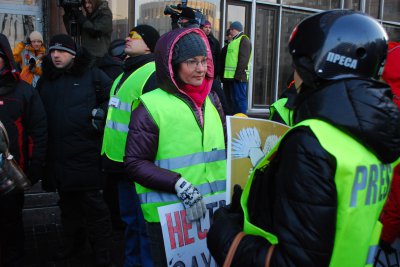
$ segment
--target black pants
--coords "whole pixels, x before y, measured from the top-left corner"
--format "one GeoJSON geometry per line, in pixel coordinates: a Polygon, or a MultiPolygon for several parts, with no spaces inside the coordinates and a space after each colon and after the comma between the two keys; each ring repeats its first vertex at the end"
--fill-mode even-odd
{"type": "Polygon", "coordinates": [[[168,266],[166,258],[164,242],[163,237],[161,225],[160,223],[150,223],[146,222],[146,229],[148,234],[153,264],[154,267],[161,267],[168,266]]]}
{"type": "Polygon", "coordinates": [[[66,246],[76,246],[77,242],[84,242],[83,238],[86,234],[94,252],[96,264],[101,265],[110,263],[111,259],[112,237],[112,230],[109,210],[103,199],[102,192],[99,190],[95,190],[91,191],[82,191],[72,192],[60,191],[59,193],[60,199],[59,204],[61,211],[61,217],[63,226],[64,240],[66,246]]]}
{"type": "Polygon", "coordinates": [[[124,178],[124,173],[107,173],[106,184],[103,191],[103,198],[108,207],[110,211],[111,222],[114,230],[124,230],[125,226],[124,222],[121,220],[119,203],[118,190],[118,184],[120,180],[124,178]]]}
{"type": "Polygon", "coordinates": [[[11,267],[22,266],[22,261],[24,245],[24,233],[22,211],[24,204],[24,192],[12,192],[0,197],[0,267],[11,267]]]}

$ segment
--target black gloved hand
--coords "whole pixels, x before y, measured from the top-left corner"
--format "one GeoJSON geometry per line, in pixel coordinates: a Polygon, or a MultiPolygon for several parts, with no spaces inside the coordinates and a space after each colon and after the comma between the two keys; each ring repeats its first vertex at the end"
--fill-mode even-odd
{"type": "Polygon", "coordinates": [[[36,65],[36,60],[34,58],[30,58],[29,61],[29,70],[30,72],[34,72],[36,65]]]}
{"type": "Polygon", "coordinates": [[[79,24],[83,24],[87,19],[85,15],[83,14],[82,10],[78,9],[75,9],[74,11],[74,15],[78,23],[79,24]]]}
{"type": "Polygon", "coordinates": [[[92,125],[97,131],[101,132],[104,130],[106,117],[106,113],[102,108],[98,107],[99,108],[94,108],[92,111],[92,125]]]}
{"type": "Polygon", "coordinates": [[[390,245],[392,244],[388,242],[381,239],[380,238],[379,244],[380,248],[387,254],[395,253],[396,251],[397,250],[390,245]]]}
{"type": "Polygon", "coordinates": [[[228,208],[222,207],[215,212],[213,219],[213,223],[211,226],[207,235],[207,245],[209,250],[219,266],[223,266],[226,257],[232,242],[235,237],[238,233],[242,231],[243,221],[243,217],[241,214],[228,212],[228,208]]]}
{"type": "Polygon", "coordinates": [[[236,184],[235,183],[233,190],[232,200],[230,205],[229,206],[229,211],[235,213],[243,214],[243,211],[241,207],[241,203],[240,202],[243,190],[240,185],[236,184]]]}

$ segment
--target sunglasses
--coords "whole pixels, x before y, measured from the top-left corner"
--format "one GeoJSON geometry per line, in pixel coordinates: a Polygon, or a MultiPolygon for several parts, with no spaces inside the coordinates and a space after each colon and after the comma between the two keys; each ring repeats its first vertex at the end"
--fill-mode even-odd
{"type": "Polygon", "coordinates": [[[135,31],[131,31],[129,34],[129,38],[136,40],[140,40],[143,38],[135,31]]]}

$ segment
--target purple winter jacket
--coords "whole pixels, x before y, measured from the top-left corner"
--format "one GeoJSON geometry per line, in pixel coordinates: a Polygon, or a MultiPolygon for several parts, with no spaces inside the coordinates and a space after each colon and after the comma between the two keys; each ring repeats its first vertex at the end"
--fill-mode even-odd
{"type": "MultiPolygon", "coordinates": [[[[144,106],[141,104],[132,112],[131,117],[126,145],[124,161],[125,169],[129,178],[146,187],[154,190],[175,193],[174,185],[181,176],[180,174],[169,170],[158,167],[154,163],[158,149],[159,131],[158,127],[144,106]]],[[[200,29],[194,28],[183,28],[174,30],[162,35],[157,43],[155,50],[156,76],[161,89],[169,93],[177,95],[187,103],[193,111],[199,126],[202,125],[200,122],[201,111],[197,109],[193,101],[179,88],[175,79],[171,62],[173,48],[178,40],[184,35],[189,33],[194,32],[200,35],[206,44],[208,57],[206,79],[209,92],[213,82],[214,65],[213,67],[211,50],[206,36],[200,29]]],[[[211,101],[218,110],[225,132],[225,116],[220,102],[216,93],[210,92],[209,95],[211,101]]],[[[175,124],[171,121],[171,128],[175,124]]],[[[204,103],[202,108],[204,112],[204,103]]]]}

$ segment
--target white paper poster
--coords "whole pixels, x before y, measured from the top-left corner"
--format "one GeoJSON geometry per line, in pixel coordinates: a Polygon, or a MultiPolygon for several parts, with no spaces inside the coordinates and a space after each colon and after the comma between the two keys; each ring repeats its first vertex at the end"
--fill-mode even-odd
{"type": "Polygon", "coordinates": [[[207,248],[206,239],[207,235],[214,212],[220,207],[225,205],[226,201],[225,200],[226,194],[223,193],[203,198],[207,211],[205,217],[195,222],[191,223],[186,219],[186,213],[182,203],[178,203],[169,205],[158,208],[158,211],[162,229],[168,267],[183,267],[188,266],[192,267],[199,266],[213,267],[217,266],[215,262],[207,248]]]}

